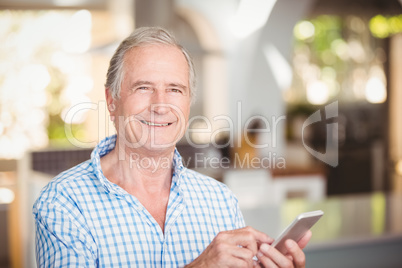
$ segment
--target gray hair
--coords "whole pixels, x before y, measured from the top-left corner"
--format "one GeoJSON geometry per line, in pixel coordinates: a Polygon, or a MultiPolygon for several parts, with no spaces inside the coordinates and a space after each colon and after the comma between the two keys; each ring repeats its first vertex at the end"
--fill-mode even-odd
{"type": "Polygon", "coordinates": [[[185,57],[188,64],[189,74],[189,83],[191,99],[194,103],[196,90],[196,79],[194,66],[191,58],[189,54],[176,40],[171,33],[164,29],[159,27],[144,27],[136,29],[128,38],[124,39],[117,49],[111,59],[107,74],[105,86],[110,91],[113,98],[116,99],[120,98],[120,93],[124,75],[124,55],[130,50],[136,47],[161,44],[174,46],[181,50],[181,51],[185,57]]]}

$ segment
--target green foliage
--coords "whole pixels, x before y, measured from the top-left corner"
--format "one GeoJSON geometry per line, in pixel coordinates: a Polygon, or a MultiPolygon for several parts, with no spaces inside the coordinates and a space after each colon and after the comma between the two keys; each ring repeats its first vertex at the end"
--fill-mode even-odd
{"type": "Polygon", "coordinates": [[[392,35],[402,32],[402,13],[401,15],[395,16],[387,16],[378,15],[370,19],[369,26],[372,35],[378,38],[386,38],[392,35]]]}

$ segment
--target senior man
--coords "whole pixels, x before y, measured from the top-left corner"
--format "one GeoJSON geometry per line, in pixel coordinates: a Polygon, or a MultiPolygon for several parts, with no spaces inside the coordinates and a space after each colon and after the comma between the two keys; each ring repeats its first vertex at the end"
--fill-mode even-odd
{"type": "Polygon", "coordinates": [[[91,154],[91,159],[58,175],[42,191],[33,208],[36,224],[36,258],[39,267],[180,267],[187,265],[191,267],[305,267],[305,256],[301,249],[307,244],[311,235],[310,231],[298,244],[290,240],[286,244],[289,252],[286,256],[269,246],[273,241],[269,236],[250,227],[244,227],[244,222],[235,197],[226,186],[213,179],[185,168],[175,144],[183,135],[186,129],[195,86],[195,72],[190,56],[165,29],[151,27],[138,29],[122,42],[111,59],[106,82],[106,98],[111,118],[115,125],[117,134],[100,142],[91,154]]]}

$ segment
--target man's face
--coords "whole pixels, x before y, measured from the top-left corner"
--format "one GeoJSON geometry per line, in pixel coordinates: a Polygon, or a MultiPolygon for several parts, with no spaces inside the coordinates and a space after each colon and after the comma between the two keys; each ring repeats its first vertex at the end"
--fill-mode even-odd
{"type": "Polygon", "coordinates": [[[113,101],[108,93],[108,104],[113,103],[116,109],[110,113],[115,117],[115,122],[119,138],[124,138],[132,147],[152,150],[171,149],[184,134],[187,125],[190,109],[191,97],[190,97],[188,64],[182,52],[174,46],[162,45],[153,45],[135,48],[126,53],[124,64],[124,76],[119,99],[113,101]]]}

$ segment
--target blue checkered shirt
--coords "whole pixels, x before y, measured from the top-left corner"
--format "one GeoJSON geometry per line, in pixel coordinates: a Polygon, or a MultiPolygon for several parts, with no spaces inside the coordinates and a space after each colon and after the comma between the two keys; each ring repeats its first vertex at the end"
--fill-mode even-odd
{"type": "Polygon", "coordinates": [[[103,175],[100,164],[100,157],[111,151],[116,144],[116,136],[111,136],[102,141],[92,152],[91,159],[62,173],[52,180],[42,191],[33,208],[36,225],[36,257],[38,267],[181,267],[198,257],[220,231],[240,228],[244,226],[244,221],[236,199],[226,186],[213,179],[195,172],[184,167],[180,156],[176,149],[173,160],[174,169],[166,216],[164,234],[156,221],[138,200],[117,185],[112,183],[103,175]]]}

